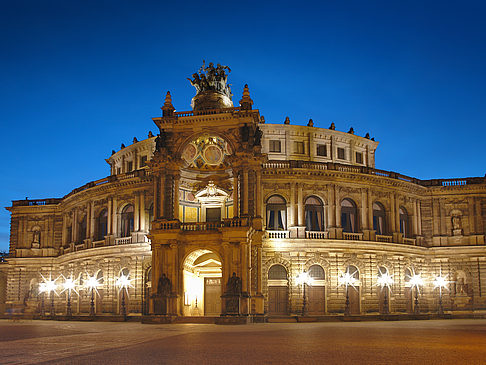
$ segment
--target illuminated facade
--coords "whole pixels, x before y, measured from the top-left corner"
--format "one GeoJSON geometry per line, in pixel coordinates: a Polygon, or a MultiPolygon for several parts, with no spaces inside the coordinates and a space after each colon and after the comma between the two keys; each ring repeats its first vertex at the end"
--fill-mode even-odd
{"type": "MultiPolygon", "coordinates": [[[[68,295],[73,315],[142,314],[153,320],[160,318],[238,316],[251,318],[296,315],[419,313],[486,309],[486,254],[484,237],[486,224],[486,178],[420,180],[375,168],[375,152],[379,142],[355,135],[352,129],[347,132],[314,127],[311,119],[307,126],[291,125],[288,118],[281,124],[268,124],[253,106],[248,87],[244,88],[239,107],[234,107],[226,80],[227,68],[210,64],[190,81],[198,91],[192,102],[193,111],[176,112],[168,92],[159,118],[152,118],[160,133],[125,147],[109,156],[110,175],[75,189],[63,198],[14,201],[8,209],[11,213],[10,258],[0,271],[6,273],[6,310],[34,314],[51,311],[48,304],[40,308],[43,299],[48,303],[49,293],[38,293],[42,277],[58,278],[59,285],[71,277],[78,288],[68,295]],[[88,276],[99,280],[95,290],[87,289],[88,276]],[[125,290],[116,284],[121,276],[131,279],[125,290]]],[[[57,289],[53,304],[57,315],[67,314],[68,290],[57,289]]]]}

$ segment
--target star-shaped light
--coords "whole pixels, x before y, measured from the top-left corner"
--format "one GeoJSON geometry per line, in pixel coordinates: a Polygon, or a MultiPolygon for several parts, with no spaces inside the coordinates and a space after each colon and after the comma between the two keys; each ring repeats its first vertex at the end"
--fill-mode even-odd
{"type": "Polygon", "coordinates": [[[357,270],[356,270],[351,274],[348,269],[344,274],[342,273],[339,275],[338,280],[339,286],[344,286],[347,288],[348,286],[352,286],[354,289],[357,282],[357,281],[354,275],[357,273],[357,270]]]}
{"type": "Polygon", "coordinates": [[[304,271],[297,276],[296,279],[297,284],[301,284],[312,285],[312,284],[314,280],[308,273],[304,271]]]}

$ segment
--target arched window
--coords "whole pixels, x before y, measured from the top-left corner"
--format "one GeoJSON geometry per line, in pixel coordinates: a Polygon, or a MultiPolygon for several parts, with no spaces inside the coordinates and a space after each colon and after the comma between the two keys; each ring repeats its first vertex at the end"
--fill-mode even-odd
{"type": "Polygon", "coordinates": [[[106,209],[103,209],[98,216],[97,221],[97,240],[103,240],[107,233],[108,213],[106,209]]]}
{"type": "Polygon", "coordinates": [[[305,213],[306,231],[324,231],[324,215],[323,204],[321,200],[315,196],[311,196],[306,199],[305,204],[305,213]]]}
{"type": "Polygon", "coordinates": [[[281,196],[277,195],[272,195],[267,201],[266,209],[267,217],[267,230],[286,230],[286,201],[281,196]]]}
{"type": "Polygon", "coordinates": [[[373,203],[373,228],[378,235],[385,235],[387,230],[386,229],[386,219],[385,210],[382,204],[378,202],[374,202],[376,203],[373,203]]]}
{"type": "Polygon", "coordinates": [[[128,268],[123,268],[120,272],[120,276],[124,276],[128,278],[130,278],[130,272],[128,268]]]}
{"type": "Polygon", "coordinates": [[[410,268],[406,268],[405,270],[405,274],[404,278],[405,286],[410,286],[410,281],[412,277],[413,276],[412,271],[410,268]]]}
{"type": "Polygon", "coordinates": [[[351,199],[345,198],[341,203],[341,223],[343,230],[343,232],[354,233],[358,232],[357,221],[357,210],[356,205],[351,199]]]}
{"type": "Polygon", "coordinates": [[[356,282],[359,281],[359,271],[357,267],[353,265],[349,265],[346,270],[346,271],[356,282]]]}
{"type": "Polygon", "coordinates": [[[310,267],[308,271],[308,274],[312,279],[317,280],[325,280],[325,273],[323,268],[319,265],[315,264],[310,267]]]}
{"type": "Polygon", "coordinates": [[[281,265],[277,264],[272,266],[269,270],[268,275],[268,279],[271,280],[287,280],[287,271],[285,267],[281,265]]]}
{"type": "Polygon", "coordinates": [[[409,218],[408,214],[404,207],[400,207],[399,210],[400,231],[400,233],[402,233],[404,237],[410,237],[409,218]]]}
{"type": "Polygon", "coordinates": [[[134,225],[134,209],[133,205],[129,204],[123,208],[121,216],[121,237],[126,237],[130,236],[132,231],[133,231],[134,225]]]}
{"type": "Polygon", "coordinates": [[[79,222],[78,242],[81,243],[86,239],[87,220],[86,214],[82,219],[80,223],[79,222]]]}

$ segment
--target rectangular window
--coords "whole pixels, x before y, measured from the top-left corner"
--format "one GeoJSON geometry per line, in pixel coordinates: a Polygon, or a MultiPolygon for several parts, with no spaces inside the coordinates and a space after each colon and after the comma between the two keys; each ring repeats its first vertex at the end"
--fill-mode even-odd
{"type": "Polygon", "coordinates": [[[327,145],[317,145],[317,156],[327,156],[327,145]]]}
{"type": "Polygon", "coordinates": [[[360,152],[356,152],[356,163],[362,164],[363,162],[363,154],[360,152]]]}
{"type": "Polygon", "coordinates": [[[119,166],[117,169],[117,174],[120,174],[121,173],[121,169],[119,166]]]}
{"type": "Polygon", "coordinates": [[[337,154],[338,159],[340,159],[344,160],[345,158],[345,152],[344,148],[337,148],[337,154]]]}
{"type": "Polygon", "coordinates": [[[130,161],[128,162],[127,163],[127,172],[129,172],[133,170],[133,163],[134,162],[130,161]]]}
{"type": "Polygon", "coordinates": [[[140,161],[140,167],[142,167],[146,166],[147,158],[147,156],[141,156],[140,161]]]}
{"type": "Polygon", "coordinates": [[[280,153],[281,151],[281,141],[279,140],[270,140],[269,143],[269,152],[273,152],[280,153]]]}
{"type": "Polygon", "coordinates": [[[304,154],[304,142],[295,142],[295,153],[300,154],[304,154]]]}

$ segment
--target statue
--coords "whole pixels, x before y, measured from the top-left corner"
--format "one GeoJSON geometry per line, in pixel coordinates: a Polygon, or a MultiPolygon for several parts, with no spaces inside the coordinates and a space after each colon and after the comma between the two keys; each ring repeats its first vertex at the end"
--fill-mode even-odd
{"type": "Polygon", "coordinates": [[[33,233],[33,239],[32,243],[37,244],[41,243],[40,242],[40,231],[36,230],[33,233]]]}
{"type": "Polygon", "coordinates": [[[238,276],[237,277],[235,272],[234,271],[232,275],[228,280],[226,289],[227,293],[234,294],[239,295],[237,294],[241,294],[241,280],[238,276]]]}
{"type": "Polygon", "coordinates": [[[254,146],[261,146],[261,141],[263,134],[263,133],[259,127],[257,127],[255,131],[254,140],[254,146]]]}
{"type": "Polygon", "coordinates": [[[451,218],[452,228],[453,234],[454,236],[458,236],[462,235],[462,231],[461,216],[456,214],[453,214],[451,218]]]}
{"type": "Polygon", "coordinates": [[[231,72],[231,70],[228,66],[224,66],[218,63],[216,68],[212,62],[211,62],[206,66],[205,60],[203,60],[203,65],[199,68],[198,72],[192,75],[192,79],[188,78],[192,86],[194,86],[196,90],[196,95],[197,95],[206,91],[215,91],[226,96],[231,99],[231,91],[227,82],[227,74],[225,71],[231,72]]]}
{"type": "Polygon", "coordinates": [[[161,296],[165,296],[165,297],[170,295],[172,291],[172,285],[170,280],[165,274],[161,274],[163,275],[159,278],[157,290],[157,294],[161,296]]]}

